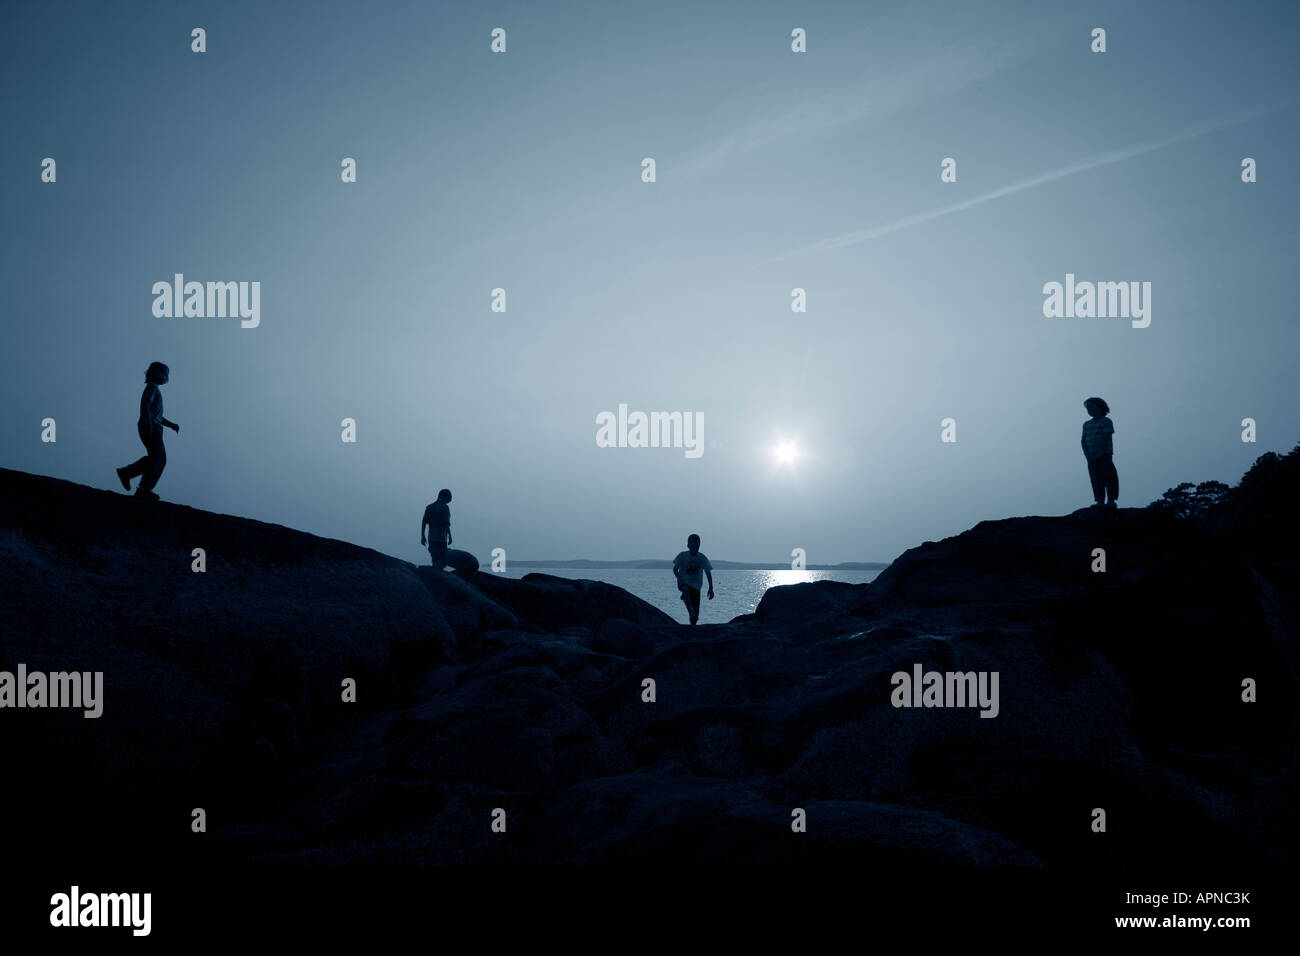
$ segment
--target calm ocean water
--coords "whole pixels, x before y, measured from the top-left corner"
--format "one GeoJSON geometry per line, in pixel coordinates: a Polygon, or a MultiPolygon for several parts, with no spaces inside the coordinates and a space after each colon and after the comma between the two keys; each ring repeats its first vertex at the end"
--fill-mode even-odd
{"type": "MultiPolygon", "coordinates": [[[[754,611],[763,594],[769,587],[821,580],[831,580],[865,584],[881,573],[877,570],[855,571],[802,571],[780,569],[776,570],[714,570],[715,600],[707,600],[707,581],[701,604],[700,623],[720,623],[754,611]]],[[[559,569],[508,566],[506,576],[516,578],[535,572],[576,579],[599,580],[618,586],[662,610],[681,623],[688,623],[688,618],[671,571],[616,568],[559,569]]]]}

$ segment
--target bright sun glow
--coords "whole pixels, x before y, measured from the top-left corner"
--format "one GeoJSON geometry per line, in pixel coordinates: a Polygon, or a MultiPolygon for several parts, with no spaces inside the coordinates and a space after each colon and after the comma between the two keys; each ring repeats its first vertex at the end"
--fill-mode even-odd
{"type": "Polygon", "coordinates": [[[786,441],[779,444],[773,449],[773,453],[776,463],[780,465],[787,466],[793,465],[799,456],[799,451],[797,447],[794,443],[786,441]]]}

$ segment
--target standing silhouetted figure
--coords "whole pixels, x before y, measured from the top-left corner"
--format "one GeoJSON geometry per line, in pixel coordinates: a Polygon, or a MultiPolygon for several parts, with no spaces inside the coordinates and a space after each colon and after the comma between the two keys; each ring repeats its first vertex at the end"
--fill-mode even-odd
{"type": "Polygon", "coordinates": [[[130,480],[141,475],[141,480],[135,495],[157,501],[158,495],[152,490],[158,481],[166,464],[166,456],[162,433],[163,426],[179,433],[179,426],[164,417],[160,386],[169,382],[169,369],[165,364],[153,361],[146,372],[146,384],[141,397],[138,433],[147,454],[126,467],[116,469],[120,482],[127,491],[131,491],[130,480]]]}
{"type": "Polygon", "coordinates": [[[426,545],[426,529],[428,529],[427,546],[435,569],[442,570],[446,564],[448,548],[452,541],[449,504],[452,499],[452,493],[447,489],[443,489],[438,493],[437,500],[426,507],[421,526],[421,544],[426,545]]]}
{"type": "Polygon", "coordinates": [[[1084,404],[1092,419],[1083,424],[1081,444],[1086,459],[1095,502],[1094,507],[1117,508],[1118,486],[1118,476],[1113,461],[1112,436],[1115,428],[1108,416],[1109,408],[1103,398],[1089,397],[1084,404]]]}
{"type": "Polygon", "coordinates": [[[714,598],[714,594],[711,563],[705,555],[699,552],[700,538],[698,534],[690,534],[687,543],[687,550],[679,553],[673,561],[673,571],[676,578],[681,597],[687,608],[691,626],[697,623],[700,611],[701,590],[703,585],[703,576],[707,574],[709,585],[708,596],[710,600],[714,598]]]}

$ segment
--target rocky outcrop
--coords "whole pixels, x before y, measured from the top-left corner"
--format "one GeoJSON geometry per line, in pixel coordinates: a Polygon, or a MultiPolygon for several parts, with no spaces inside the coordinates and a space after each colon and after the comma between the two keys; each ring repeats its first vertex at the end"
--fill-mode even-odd
{"type": "Polygon", "coordinates": [[[456,574],[435,570],[429,565],[415,569],[419,579],[429,591],[438,607],[458,637],[463,640],[486,631],[521,627],[531,629],[531,625],[523,623],[514,612],[456,574]]]}
{"type": "Polygon", "coordinates": [[[684,627],[614,586],[533,574],[518,582],[480,573],[470,583],[345,544],[271,526],[0,471],[0,567],[5,625],[0,665],[105,671],[104,717],[0,709],[0,721],[21,729],[17,758],[29,771],[17,796],[26,834],[80,854],[114,849],[112,833],[126,833],[134,851],[189,866],[231,861],[258,866],[665,863],[1121,866],[1156,857],[1169,864],[1253,865],[1291,860],[1297,850],[1297,611],[1282,589],[1198,528],[1165,514],[1130,510],[1001,520],[907,551],[870,585],[808,584],[769,590],[754,613],[725,625],[684,627]],[[998,675],[996,707],[895,707],[895,675],[922,671],[998,675]],[[92,824],[62,838],[69,794],[97,793],[92,824]],[[209,807],[210,832],[201,844],[186,840],[190,807],[209,807]],[[357,678],[357,703],[340,700],[342,678],[357,678]],[[208,571],[191,572],[192,548],[206,548],[208,571]],[[1092,832],[1093,809],[1107,811],[1107,833],[1092,832]],[[1242,702],[1245,679],[1257,682],[1258,702],[1242,702]],[[504,834],[489,828],[496,810],[509,819],[504,834]]]}
{"type": "Polygon", "coordinates": [[[558,630],[577,625],[593,627],[615,619],[653,627],[664,627],[675,624],[672,618],[648,603],[615,586],[599,581],[576,580],[540,573],[529,573],[521,579],[511,579],[480,572],[473,580],[484,592],[513,610],[521,617],[544,629],[558,630]]]}
{"type": "Polygon", "coordinates": [[[477,573],[480,563],[476,557],[468,552],[456,549],[450,549],[446,552],[445,561],[445,567],[450,568],[452,573],[466,581],[472,580],[477,573]]]}

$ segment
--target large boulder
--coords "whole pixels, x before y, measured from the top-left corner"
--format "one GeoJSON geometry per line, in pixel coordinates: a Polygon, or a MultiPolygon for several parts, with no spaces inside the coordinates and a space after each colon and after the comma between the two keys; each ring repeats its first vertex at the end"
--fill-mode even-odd
{"type": "Polygon", "coordinates": [[[463,550],[449,549],[446,553],[445,559],[446,565],[457,576],[466,581],[472,580],[479,570],[479,560],[472,554],[463,550]]]}
{"type": "Polygon", "coordinates": [[[1275,598],[1249,567],[1217,538],[1189,522],[1158,511],[1085,509],[1064,517],[1026,517],[984,522],[955,537],[909,550],[870,583],[850,606],[851,617],[928,624],[933,631],[990,644],[993,657],[1044,657],[1053,671],[1065,666],[1064,656],[1074,659],[1070,676],[1078,675],[1089,655],[1099,655],[1134,689],[1137,728],[1164,743],[1210,746],[1220,742],[1267,748],[1292,738],[1298,697],[1294,650],[1298,628],[1294,610],[1275,598]],[[1241,680],[1268,674],[1273,694],[1250,707],[1240,706],[1241,680]]]}
{"type": "Polygon", "coordinates": [[[154,820],[177,811],[158,809],[180,794],[199,792],[258,802],[303,738],[329,731],[397,699],[403,685],[453,653],[456,637],[434,598],[409,564],[371,550],[273,525],[0,469],[0,670],[103,672],[103,714],[98,720],[59,710],[4,711],[9,759],[40,771],[25,775],[24,795],[54,815],[63,801],[91,789],[98,795],[88,814],[104,813],[103,831],[133,833],[120,811],[154,820]],[[356,704],[342,704],[342,682],[356,681],[356,704]],[[196,572],[194,549],[203,549],[204,571],[196,572]]]}
{"type": "Polygon", "coordinates": [[[514,628],[533,629],[531,625],[521,622],[513,611],[484,594],[482,590],[470,583],[461,576],[428,566],[416,568],[416,573],[434,599],[459,641],[463,641],[478,634],[488,631],[514,628]]]}
{"type": "Polygon", "coordinates": [[[571,626],[594,627],[616,618],[646,626],[657,627],[676,626],[676,622],[666,614],[643,600],[617,587],[603,582],[571,579],[540,573],[529,573],[521,579],[512,579],[481,571],[472,579],[480,589],[498,602],[510,608],[521,618],[543,629],[557,631],[571,626]]]}

